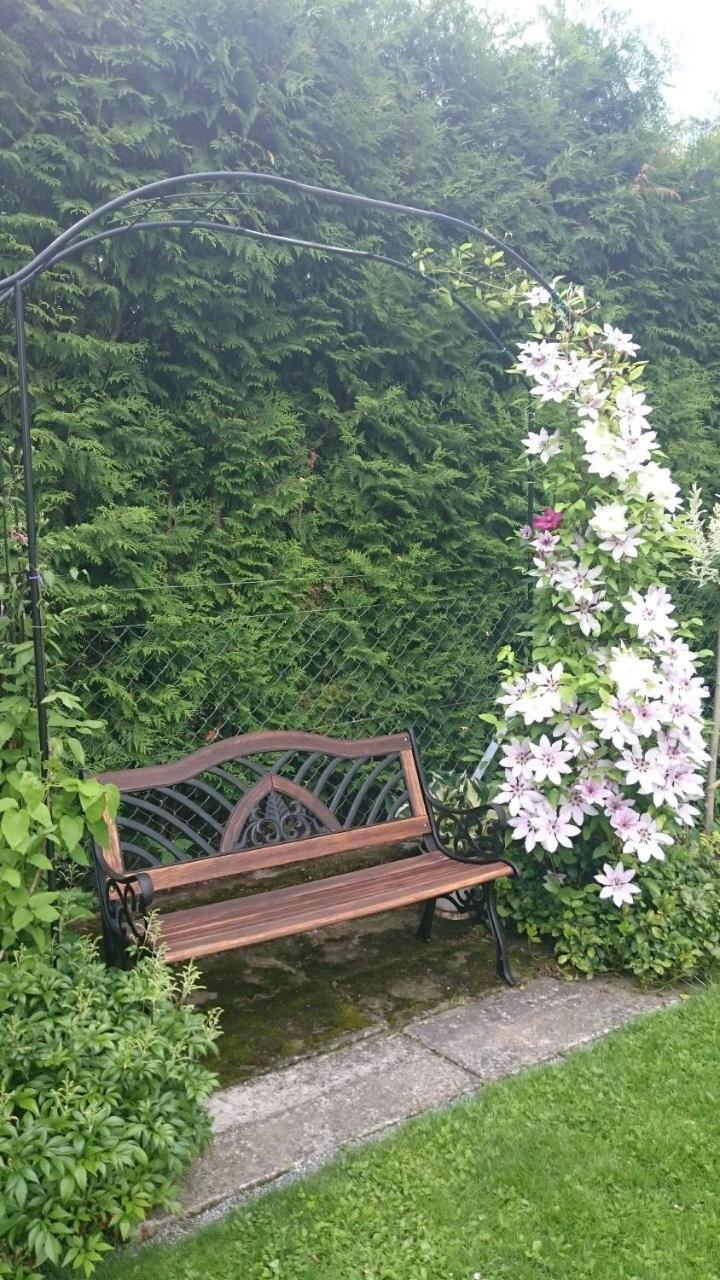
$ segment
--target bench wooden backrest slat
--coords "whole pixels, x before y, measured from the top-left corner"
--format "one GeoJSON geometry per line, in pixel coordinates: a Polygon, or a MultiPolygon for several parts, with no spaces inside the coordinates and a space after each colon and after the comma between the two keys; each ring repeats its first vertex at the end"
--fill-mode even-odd
{"type": "Polygon", "coordinates": [[[312,733],[283,730],[272,732],[257,732],[219,741],[198,750],[176,761],[164,764],[97,774],[98,782],[113,783],[121,791],[139,791],[159,785],[188,781],[195,775],[237,757],[281,749],[309,750],[354,759],[374,753],[400,751],[411,747],[411,740],[407,733],[354,740],[342,740],[312,733]]]}
{"type": "Polygon", "coordinates": [[[423,794],[414,753],[411,747],[402,749],[400,754],[408,790],[411,809],[413,816],[427,815],[427,808],[423,794]]]}
{"type": "Polygon", "coordinates": [[[381,846],[389,846],[419,838],[431,832],[430,821],[423,818],[408,818],[396,822],[331,834],[250,850],[187,861],[170,866],[148,868],[146,872],[157,892],[263,869],[267,869],[341,853],[381,846]]]}
{"type": "Polygon", "coordinates": [[[126,812],[122,803],[117,825],[110,822],[105,859],[117,871],[124,846],[134,865],[146,872],[158,890],[375,846],[392,845],[429,835],[434,827],[426,804],[411,735],[406,733],[349,741],[303,732],[280,731],[243,735],[213,744],[168,764],[101,774],[99,780],[115,784],[126,797],[126,812]],[[344,761],[351,762],[337,778],[331,777],[344,761]],[[263,765],[249,758],[251,754],[266,756],[263,765]],[[217,788],[203,780],[208,774],[217,779],[217,788]],[[293,777],[283,777],[280,772],[287,764],[293,777]],[[221,766],[234,762],[236,772],[221,766]],[[327,804],[319,793],[327,790],[327,804]]]}

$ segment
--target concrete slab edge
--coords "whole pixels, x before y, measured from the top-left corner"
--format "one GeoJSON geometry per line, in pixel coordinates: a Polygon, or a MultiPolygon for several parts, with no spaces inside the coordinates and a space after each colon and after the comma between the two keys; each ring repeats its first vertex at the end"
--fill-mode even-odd
{"type": "MultiPolygon", "coordinates": [[[[270,1192],[292,1184],[327,1165],[340,1154],[379,1140],[401,1128],[404,1124],[422,1114],[440,1113],[475,1096],[484,1088],[497,1081],[484,1078],[467,1063],[446,1050],[441,1050],[425,1043],[423,1047],[448,1065],[462,1069],[472,1083],[436,1104],[424,1106],[400,1119],[377,1124],[355,1137],[324,1146],[305,1158],[294,1162],[279,1173],[250,1182],[228,1195],[209,1197],[205,1200],[185,1206],[181,1215],[152,1218],[143,1223],[138,1241],[131,1249],[141,1248],[145,1243],[170,1243],[183,1238],[221,1219],[236,1209],[270,1192]]],[[[564,1047],[558,1046],[529,1064],[525,1063],[507,1071],[504,1079],[529,1071],[564,1064],[570,1056],[641,1018],[677,1003],[679,996],[666,991],[661,1004],[646,1009],[628,1008],[626,1017],[609,1027],[601,1028],[582,1041],[564,1047]]],[[[417,1045],[417,1039],[411,1028],[391,1033],[417,1045]]],[[[380,1032],[377,1038],[384,1039],[388,1032],[380,1032]]],[[[332,1052],[322,1057],[333,1057],[332,1052]]]]}

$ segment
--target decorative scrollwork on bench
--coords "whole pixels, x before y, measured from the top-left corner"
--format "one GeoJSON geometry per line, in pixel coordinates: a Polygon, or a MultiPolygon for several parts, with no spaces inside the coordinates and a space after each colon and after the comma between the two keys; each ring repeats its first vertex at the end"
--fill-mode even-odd
{"type": "Polygon", "coordinates": [[[442,838],[444,851],[450,856],[462,861],[487,862],[499,860],[507,861],[502,835],[502,830],[506,823],[504,812],[496,806],[486,805],[465,809],[454,809],[434,799],[432,805],[442,838]]]}
{"type": "Polygon", "coordinates": [[[153,900],[153,886],[148,876],[142,873],[127,876],[103,875],[100,897],[100,905],[106,932],[106,939],[111,938],[116,955],[123,955],[133,944],[144,945],[147,935],[147,915],[153,900]]]}
{"type": "Polygon", "coordinates": [[[270,791],[249,813],[238,843],[238,848],[258,848],[266,845],[307,838],[327,833],[328,829],[325,823],[297,799],[287,799],[278,791],[270,791]]]}

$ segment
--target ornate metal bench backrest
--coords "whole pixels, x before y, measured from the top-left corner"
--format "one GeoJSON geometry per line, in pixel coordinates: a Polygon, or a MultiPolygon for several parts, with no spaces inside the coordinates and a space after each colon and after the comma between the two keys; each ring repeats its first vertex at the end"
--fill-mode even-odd
{"type": "Polygon", "coordinates": [[[272,852],[273,863],[427,836],[433,829],[411,733],[348,742],[307,733],[281,732],[244,735],[208,746],[170,764],[103,774],[100,779],[118,786],[122,794],[119,814],[103,857],[114,871],[148,870],[158,888],[174,879],[169,869],[200,859],[213,859],[232,854],[240,871],[266,865],[262,851],[272,852]]]}

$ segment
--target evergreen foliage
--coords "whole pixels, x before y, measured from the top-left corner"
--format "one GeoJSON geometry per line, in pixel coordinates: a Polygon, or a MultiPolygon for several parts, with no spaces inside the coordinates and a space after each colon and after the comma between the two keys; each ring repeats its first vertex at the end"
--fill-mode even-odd
{"type": "MultiPolygon", "coordinates": [[[[518,587],[507,535],[524,517],[525,472],[518,462],[527,409],[485,341],[419,285],[389,271],[197,232],[134,236],[57,269],[29,290],[28,313],[44,564],[52,568],[52,607],[63,614],[64,664],[91,683],[98,711],[112,717],[114,749],[125,763],[156,757],[217,726],[203,702],[203,640],[191,664],[167,661],[176,639],[204,633],[228,658],[212,666],[216,685],[255,693],[228,707],[226,731],[303,717],[300,686],[309,655],[323,671],[336,651],[335,617],[371,615],[382,637],[398,617],[410,630],[428,613],[453,637],[456,619],[483,600],[488,632],[518,587]],[[301,620],[326,608],[318,650],[295,654],[292,680],[270,662],[280,632],[307,635],[301,620]],[[259,705],[263,680],[277,695],[265,715],[259,705]],[[108,652],[89,676],[87,654],[108,652]]],[[[318,0],[211,0],[199,8],[185,0],[84,0],[0,0],[0,269],[12,270],[73,220],[121,191],[171,174],[206,169],[258,169],[459,213],[507,235],[548,273],[567,272],[638,335],[653,370],[657,422],[678,479],[712,485],[717,424],[720,144],[711,127],[678,141],[662,115],[661,68],[630,30],[601,32],[551,16],[542,47],[517,41],[465,0],[318,0]]],[[[385,251],[406,261],[428,232],[403,222],[264,193],[246,203],[256,225],[385,251]]],[[[386,652],[371,630],[358,633],[355,687],[368,687],[356,714],[395,729],[431,686],[438,716],[468,647],[460,626],[457,653],[413,646],[413,700],[388,695],[373,712],[373,655],[386,652]]],[[[14,396],[8,395],[2,438],[15,442],[14,396]]],[[[3,332],[10,388],[14,377],[11,337],[3,332]]],[[[315,727],[343,729],[336,709],[315,727]]]]}

